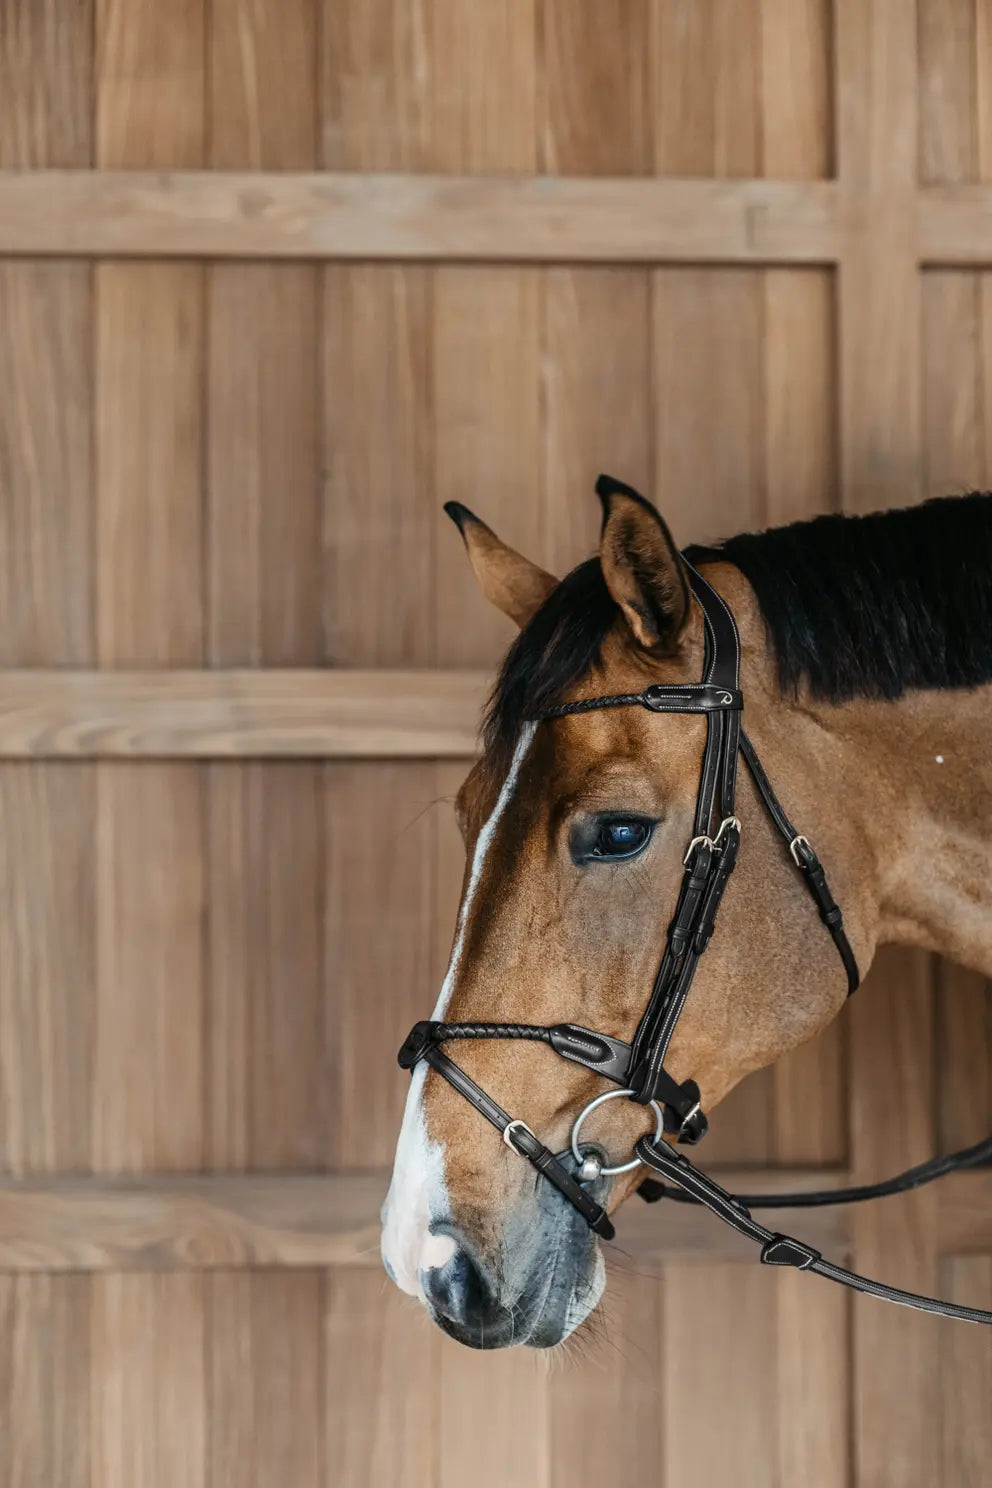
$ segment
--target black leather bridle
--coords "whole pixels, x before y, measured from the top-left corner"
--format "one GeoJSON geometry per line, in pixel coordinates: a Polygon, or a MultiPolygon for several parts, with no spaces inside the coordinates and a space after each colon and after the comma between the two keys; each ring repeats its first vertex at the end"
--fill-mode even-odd
{"type": "MultiPolygon", "coordinates": [[[[765,1264],[794,1266],[889,1300],[972,1322],[992,1323],[992,1313],[904,1292],[833,1265],[800,1240],[767,1230],[750,1216],[753,1207],[795,1207],[855,1201],[916,1187],[946,1172],[992,1160],[992,1140],[922,1165],[881,1184],[822,1192],[749,1198],[729,1194],[660,1138],[660,1125],[682,1145],[695,1145],[709,1128],[695,1080],[677,1081],[665,1068],[665,1057],[699,962],[713,934],[717,912],[737,858],[741,825],[734,813],[737,760],[742,755],[758,791],[837,948],[847,976],[849,996],[859,986],[858,966],[819,859],[806,836],[798,833],[784,811],[741,724],[739,632],[729,607],[703,576],[687,565],[691,587],[705,619],[704,678],[697,684],[651,686],[642,692],[586,698],[541,712],[534,722],[611,708],[639,706],[656,713],[702,714],[707,723],[693,833],[684,858],[684,872],[658,973],[632,1043],[578,1026],[428,1021],[417,1022],[399,1050],[399,1066],[411,1071],[422,1059],[460,1092],[502,1135],[507,1145],[524,1157],[570,1201],[597,1235],[612,1240],[615,1230],[607,1214],[586,1185],[611,1172],[593,1155],[568,1169],[568,1152],[555,1156],[525,1124],[502,1109],[440,1046],[465,1039],[520,1039],[543,1042],[564,1057],[615,1083],[618,1089],[609,1093],[652,1105],[661,1115],[658,1132],[636,1142],[637,1160],[677,1185],[676,1189],[648,1178],[638,1191],[651,1203],[665,1196],[702,1204],[761,1247],[760,1258],[765,1264]]],[[[573,1126],[572,1152],[581,1159],[577,1138],[580,1125],[599,1096],[584,1109],[573,1126]]]]}

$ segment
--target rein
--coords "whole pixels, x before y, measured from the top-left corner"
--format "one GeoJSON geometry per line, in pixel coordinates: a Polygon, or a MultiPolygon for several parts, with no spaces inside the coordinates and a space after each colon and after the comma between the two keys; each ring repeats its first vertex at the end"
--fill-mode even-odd
{"type": "Polygon", "coordinates": [[[992,1160],[992,1139],[945,1157],[939,1157],[879,1184],[822,1192],[752,1197],[731,1195],[662,1140],[665,1132],[682,1145],[696,1145],[709,1129],[695,1080],[677,1081],[665,1068],[666,1055],[700,960],[712,937],[719,905],[737,859],[742,825],[734,813],[738,754],[743,757],[775,828],[779,831],[843,962],[850,996],[860,983],[858,966],[820,861],[807,837],[797,831],[780,804],[750,740],[741,728],[742,695],[739,689],[740,642],[734,617],[724,600],[695,569],[685,565],[705,622],[705,670],[700,684],[654,685],[641,692],[594,697],[550,708],[532,721],[551,720],[609,708],[639,706],[657,713],[702,714],[707,724],[693,832],[684,857],[684,872],[662,959],[645,1009],[631,1043],[572,1024],[550,1025],[425,1021],[416,1023],[398,1053],[399,1066],[410,1071],[423,1059],[500,1132],[505,1143],[528,1161],[573,1205],[596,1234],[613,1240],[615,1227],[591,1190],[603,1180],[642,1163],[677,1187],[648,1178],[637,1190],[649,1203],[667,1197],[702,1205],[759,1245],[763,1264],[792,1266],[897,1303],[964,1320],[992,1324],[992,1313],[891,1288],[833,1264],[800,1240],[767,1229],[752,1218],[752,1207],[805,1207],[859,1201],[916,1187],[952,1171],[992,1160]],[[523,1121],[508,1114],[439,1046],[470,1039],[519,1039],[543,1042],[560,1055],[613,1082],[616,1087],[590,1100],[573,1124],[569,1150],[556,1156],[523,1121]],[[632,1162],[606,1168],[595,1149],[582,1149],[578,1137],[585,1118],[604,1101],[622,1096],[651,1107],[656,1119],[655,1133],[638,1140],[632,1162]]]}

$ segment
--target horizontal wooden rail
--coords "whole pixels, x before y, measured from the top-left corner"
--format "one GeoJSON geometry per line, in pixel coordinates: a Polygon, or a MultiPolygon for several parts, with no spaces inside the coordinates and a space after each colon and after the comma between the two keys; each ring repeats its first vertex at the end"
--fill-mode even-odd
{"type": "MultiPolygon", "coordinates": [[[[386,1174],[310,1175],[280,1174],[181,1175],[131,1179],[61,1178],[0,1183],[0,1272],[22,1271],[193,1270],[246,1267],[378,1266],[379,1212],[387,1182],[386,1174]]],[[[709,1215],[680,1205],[647,1206],[631,1201],[623,1210],[617,1231],[621,1255],[655,1259],[748,1257],[749,1245],[709,1215]]],[[[806,1171],[723,1172],[718,1181],[761,1189],[809,1187],[844,1181],[843,1174],[806,1171]]],[[[822,1209],[803,1219],[803,1236],[838,1253],[847,1246],[846,1220],[822,1209]]],[[[771,1213],[776,1224],[786,1225],[785,1215],[771,1213]]]]}
{"type": "Polygon", "coordinates": [[[956,185],[926,187],[919,195],[919,256],[924,263],[970,266],[992,265],[992,185],[956,185]]]}
{"type": "MultiPolygon", "coordinates": [[[[268,1172],[264,1174],[175,1175],[121,1179],[57,1177],[17,1181],[0,1179],[0,1272],[41,1271],[198,1270],[247,1267],[378,1266],[379,1212],[388,1177],[382,1173],[318,1175],[268,1172]]],[[[616,1261],[753,1259],[754,1247],[702,1210],[664,1202],[650,1207],[631,1199],[619,1216],[616,1261]]],[[[984,1253],[992,1249],[992,1172],[954,1174],[940,1184],[938,1248],[942,1254],[984,1253]]],[[[840,1261],[849,1249],[850,1210],[822,1208],[807,1212],[763,1210],[758,1217],[771,1228],[794,1232],[840,1261]]],[[[714,1176],[727,1187],[755,1193],[839,1186],[850,1180],[840,1170],[718,1170],[714,1176]]]]}
{"type": "Polygon", "coordinates": [[[0,255],[43,255],[417,260],[768,263],[833,262],[840,251],[836,185],[830,181],[809,181],[405,175],[397,174],[58,171],[0,172],[0,255]]]}
{"type": "Polygon", "coordinates": [[[171,757],[229,758],[248,757],[368,758],[466,757],[475,754],[480,710],[490,680],[485,673],[460,671],[236,670],[95,671],[52,669],[40,671],[0,671],[0,759],[171,757]]]}

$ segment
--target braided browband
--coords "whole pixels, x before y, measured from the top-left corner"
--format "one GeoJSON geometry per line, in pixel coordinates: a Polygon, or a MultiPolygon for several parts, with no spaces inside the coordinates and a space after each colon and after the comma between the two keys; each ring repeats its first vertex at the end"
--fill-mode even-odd
{"type": "Polygon", "coordinates": [[[641,706],[653,712],[692,713],[704,713],[740,711],[744,705],[740,691],[706,683],[695,684],[655,684],[638,693],[627,693],[594,697],[562,704],[533,715],[530,721],[539,721],[616,707],[641,706]]]}

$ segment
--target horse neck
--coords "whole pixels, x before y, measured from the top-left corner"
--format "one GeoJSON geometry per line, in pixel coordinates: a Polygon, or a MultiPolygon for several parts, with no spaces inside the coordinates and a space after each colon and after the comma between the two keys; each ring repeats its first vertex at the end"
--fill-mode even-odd
{"type": "Polygon", "coordinates": [[[992,976],[992,686],[972,690],[915,692],[893,702],[854,701],[837,707],[797,706],[785,731],[806,735],[806,758],[813,761],[821,797],[851,823],[866,855],[865,871],[873,881],[860,886],[871,895],[877,910],[876,940],[919,946],[936,951],[992,976]]]}

